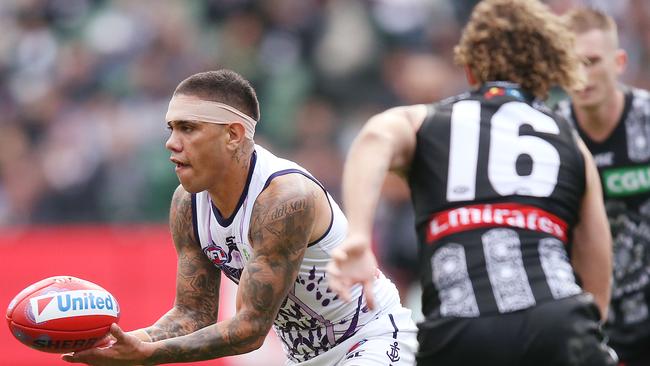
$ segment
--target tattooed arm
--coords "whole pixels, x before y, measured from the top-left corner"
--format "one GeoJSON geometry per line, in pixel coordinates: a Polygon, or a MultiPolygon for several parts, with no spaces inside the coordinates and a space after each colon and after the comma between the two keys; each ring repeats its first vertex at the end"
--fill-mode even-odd
{"type": "Polygon", "coordinates": [[[275,178],[269,186],[257,199],[253,209],[249,234],[253,250],[253,254],[241,276],[236,299],[236,313],[233,318],[202,329],[189,335],[165,340],[150,344],[153,348],[151,355],[144,360],[144,364],[152,364],[172,362],[190,362],[249,352],[260,347],[269,331],[280,307],[295,280],[309,240],[314,229],[317,193],[315,185],[302,176],[293,174],[275,178]]]}
{"type": "MultiPolygon", "coordinates": [[[[217,320],[219,300],[220,272],[207,258],[202,252],[197,238],[195,238],[192,221],[191,195],[179,185],[173,196],[170,212],[170,228],[177,255],[177,266],[176,295],[174,307],[150,327],[143,329],[146,334],[139,333],[152,341],[156,341],[188,334],[209,325],[214,324],[217,320]]],[[[135,330],[134,334],[143,340],[147,340],[139,336],[135,330]]]]}
{"type": "Polygon", "coordinates": [[[220,278],[220,272],[207,258],[202,252],[194,233],[192,222],[191,195],[179,186],[174,193],[170,210],[170,227],[178,259],[177,266],[176,296],[173,308],[150,327],[124,333],[116,324],[111,327],[111,336],[115,342],[112,347],[101,349],[96,348],[62,356],[64,361],[77,363],[86,363],[96,365],[128,365],[141,364],[144,357],[152,352],[146,346],[152,343],[145,343],[182,336],[216,323],[218,313],[220,278]]]}

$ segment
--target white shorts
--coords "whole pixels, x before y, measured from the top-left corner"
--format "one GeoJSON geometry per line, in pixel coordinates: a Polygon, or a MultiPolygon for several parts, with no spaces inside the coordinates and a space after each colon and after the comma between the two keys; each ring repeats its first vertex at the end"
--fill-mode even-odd
{"type": "Polygon", "coordinates": [[[383,313],[376,319],[365,325],[354,335],[340,344],[322,354],[304,362],[298,363],[287,361],[285,366],[401,366],[410,366],[415,364],[415,354],[417,350],[417,327],[411,317],[411,310],[398,306],[383,313]]]}

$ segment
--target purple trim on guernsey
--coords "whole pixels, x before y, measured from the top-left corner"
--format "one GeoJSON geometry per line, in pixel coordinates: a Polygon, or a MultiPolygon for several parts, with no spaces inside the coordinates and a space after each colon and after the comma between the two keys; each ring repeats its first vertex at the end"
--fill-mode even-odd
{"type": "Polygon", "coordinates": [[[191,200],[192,220],[193,232],[195,237],[196,243],[198,243],[200,247],[200,240],[198,226],[197,213],[196,194],[191,194],[191,200]]]}
{"type": "Polygon", "coordinates": [[[359,295],[357,302],[357,306],[355,314],[351,321],[351,323],[346,332],[337,340],[337,344],[338,344],[346,340],[352,336],[357,332],[357,326],[361,309],[362,302],[363,296],[363,291],[360,297],[359,295]]]}
{"type": "Polygon", "coordinates": [[[395,323],[394,318],[392,314],[388,314],[390,320],[392,324],[395,331],[393,333],[393,338],[396,339],[397,339],[397,334],[399,330],[395,323]]]}
{"type": "Polygon", "coordinates": [[[256,164],[256,160],[257,158],[255,150],[251,157],[250,161],[250,165],[246,182],[243,190],[241,194],[238,202],[231,216],[227,218],[224,218],[219,210],[214,204],[210,198],[211,207],[216,219],[220,226],[224,227],[228,227],[233,221],[235,217],[243,203],[248,193],[249,186],[252,179],[253,172],[256,164]]]}
{"type": "Polygon", "coordinates": [[[325,193],[330,208],[331,216],[329,225],[327,229],[322,236],[312,242],[308,244],[308,247],[312,246],[316,244],[325,238],[329,233],[333,225],[334,218],[334,214],[327,190],[325,188],[319,181],[310,175],[305,172],[298,169],[285,169],[272,173],[267,180],[262,188],[262,192],[268,187],[273,179],[279,176],[295,173],[300,174],[311,180],[319,186],[325,193]]]}

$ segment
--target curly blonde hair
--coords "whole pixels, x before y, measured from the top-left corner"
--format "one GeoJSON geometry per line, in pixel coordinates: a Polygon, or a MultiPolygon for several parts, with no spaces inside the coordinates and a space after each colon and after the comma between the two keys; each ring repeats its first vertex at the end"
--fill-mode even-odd
{"type": "Polygon", "coordinates": [[[467,66],[478,83],[482,84],[489,81],[508,81],[517,83],[537,97],[546,98],[551,87],[557,85],[567,89],[579,88],[584,80],[580,71],[580,61],[574,51],[573,36],[559,17],[555,15],[543,4],[536,0],[482,0],[474,9],[469,21],[464,30],[460,41],[454,50],[456,64],[467,66]]]}

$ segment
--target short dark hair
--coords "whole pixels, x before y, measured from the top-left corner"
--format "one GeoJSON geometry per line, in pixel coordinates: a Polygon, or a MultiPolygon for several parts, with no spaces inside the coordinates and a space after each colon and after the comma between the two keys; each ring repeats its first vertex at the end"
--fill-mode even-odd
{"type": "Polygon", "coordinates": [[[174,91],[174,95],[180,94],[195,96],[207,100],[227,104],[238,109],[258,122],[260,117],[259,104],[255,91],[250,82],[239,74],[229,69],[219,69],[221,70],[203,72],[192,75],[181,82],[174,91]]]}

